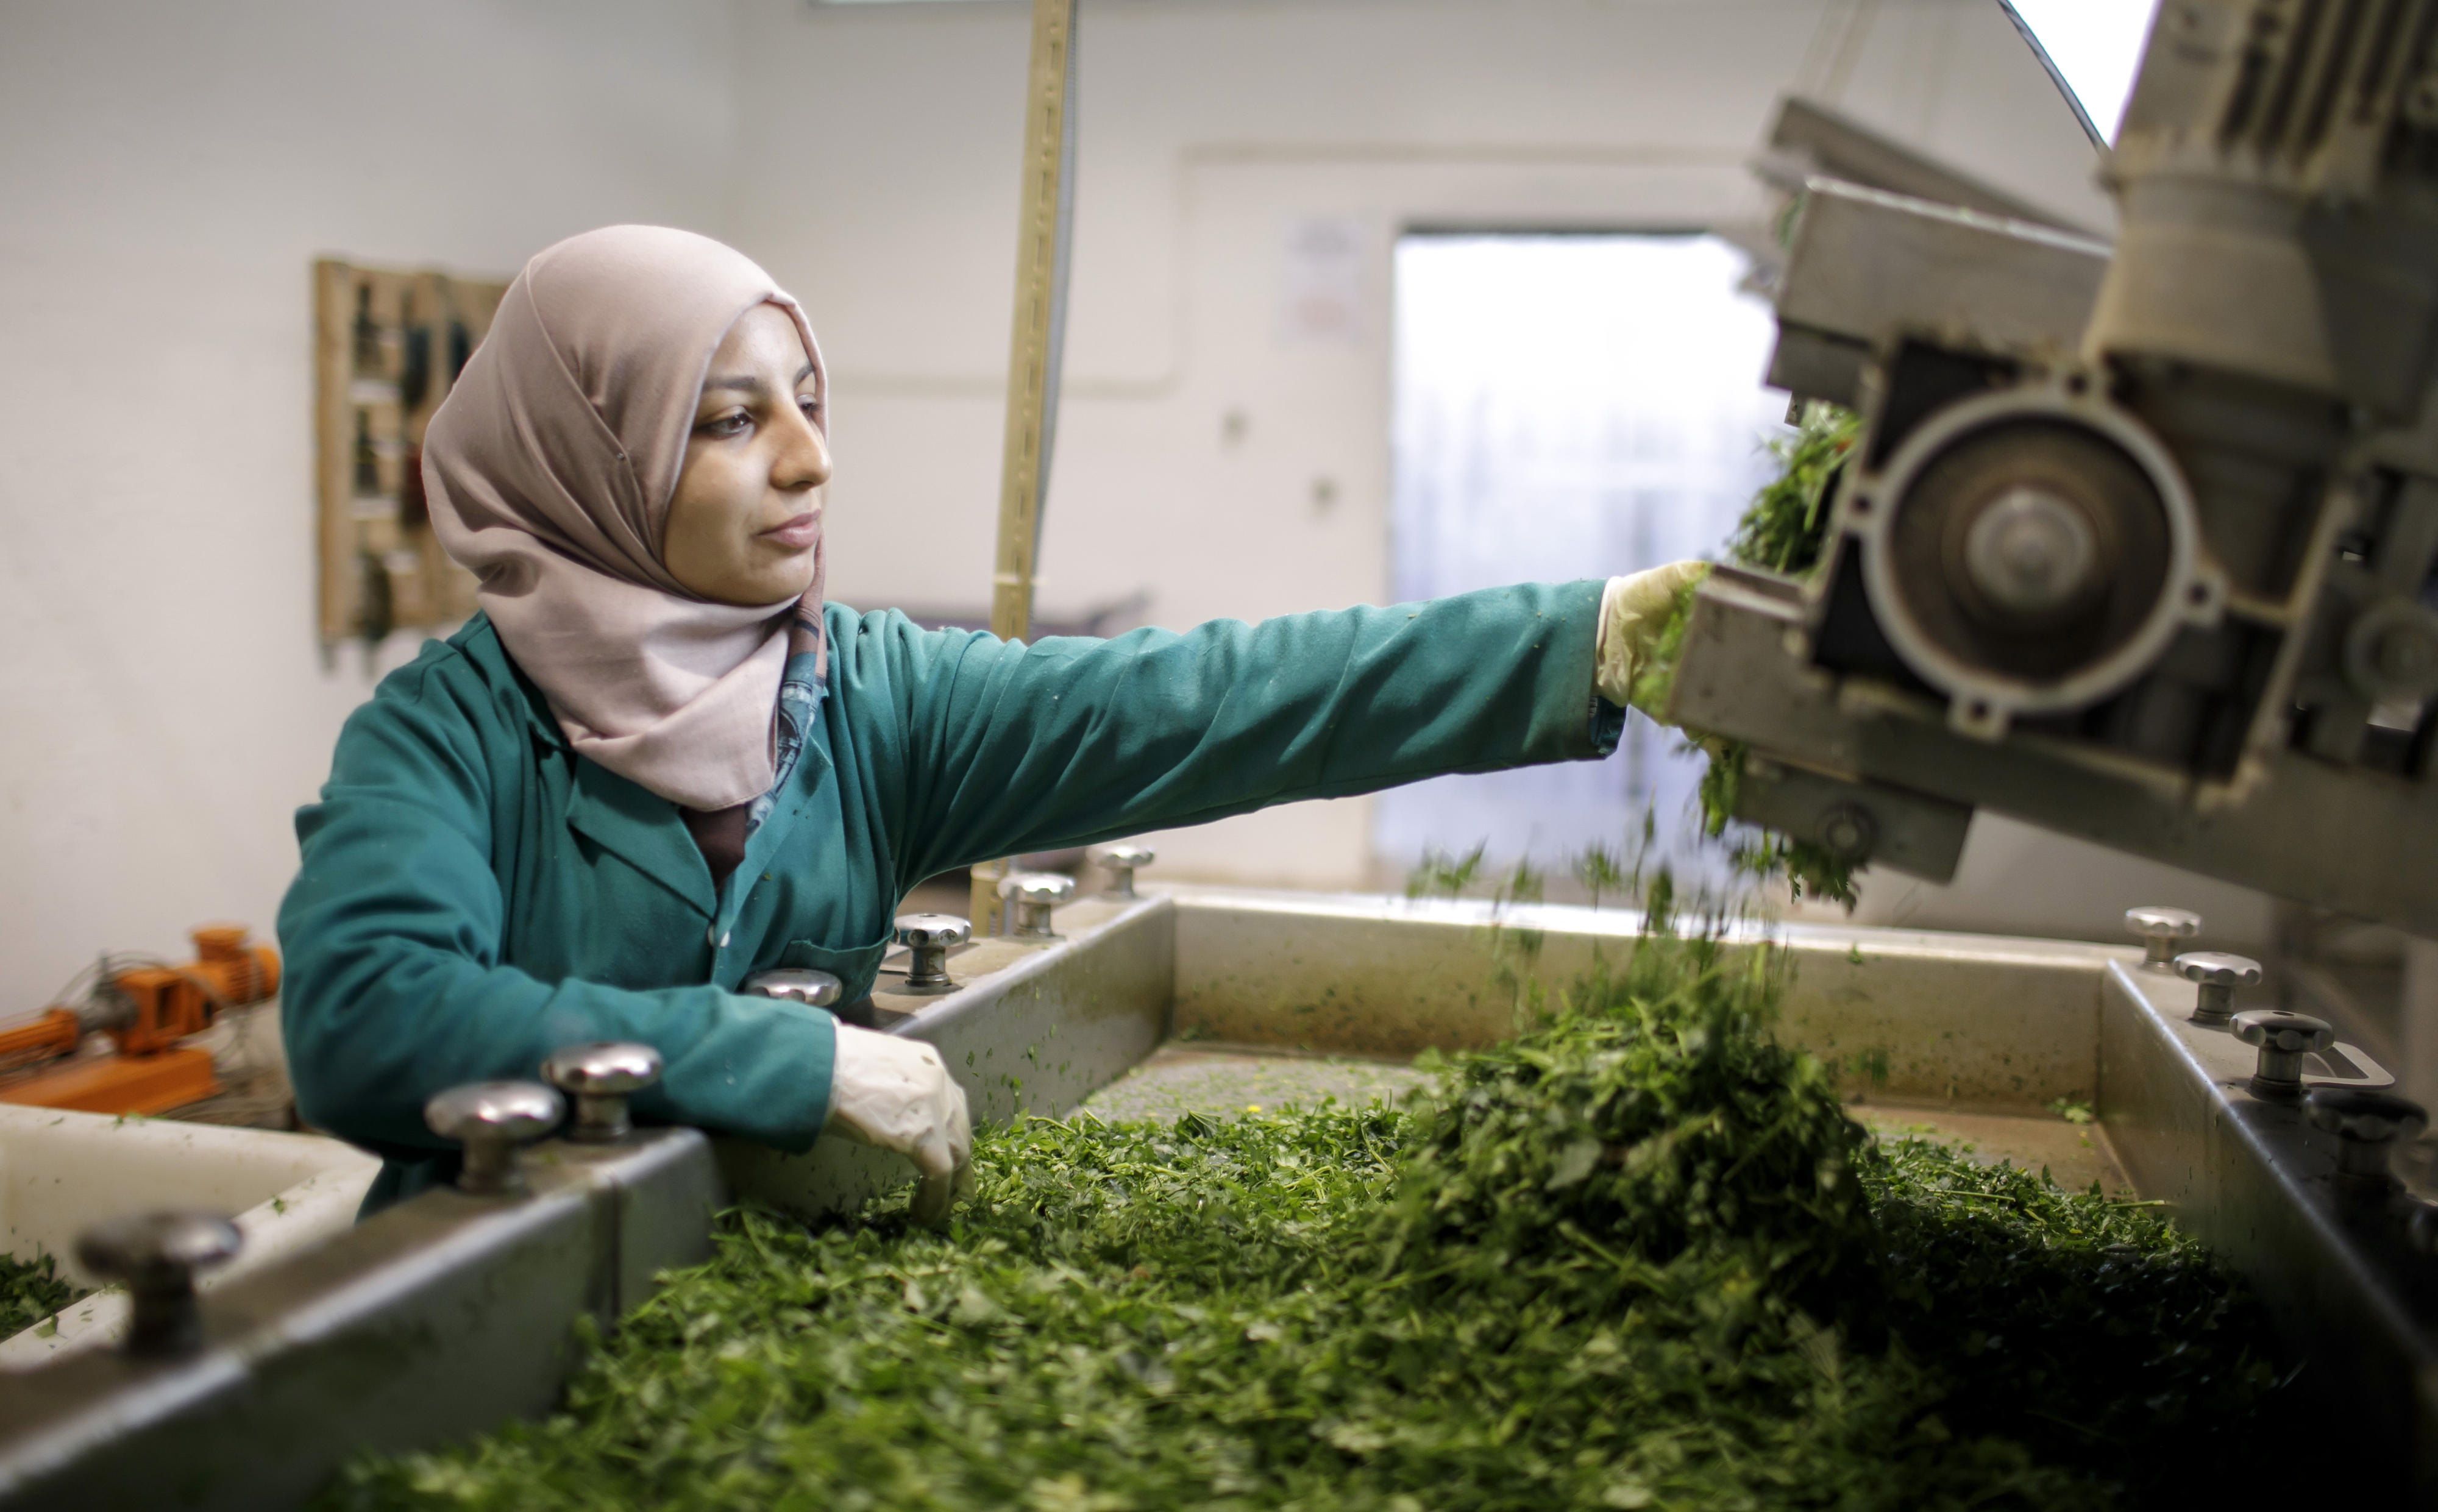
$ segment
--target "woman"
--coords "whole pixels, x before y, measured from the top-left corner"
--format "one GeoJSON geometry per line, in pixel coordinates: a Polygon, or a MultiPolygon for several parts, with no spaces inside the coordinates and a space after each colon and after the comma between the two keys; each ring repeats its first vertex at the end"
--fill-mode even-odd
{"type": "Polygon", "coordinates": [[[454,1083],[527,1075],[555,1048],[596,1039],[649,1042],[667,1064],[635,1112],[801,1152],[825,1130],[907,1152],[926,1173],[921,1213],[941,1216],[971,1147],[963,1098],[930,1046],[839,1024],[825,1011],[736,993],[752,972],[786,965],[836,973],[851,1001],[870,991],[901,895],[923,878],[966,864],[1456,772],[1608,754],[1650,624],[1696,563],[1610,584],[1516,587],[1438,601],[1032,644],[916,627],[896,612],[862,614],[822,601],[822,489],[831,475],[822,357],[801,308],[748,258],[688,232],[624,225],[572,237],[532,258],[428,431],[423,468],[434,528],[450,554],[480,576],[481,614],[385,680],[343,730],[321,801],[299,812],[302,866],[279,916],[289,966],[283,1024],[302,1116],[387,1158],[368,1208],[449,1177],[455,1160],[423,1127],[425,1099],[454,1083]]]}

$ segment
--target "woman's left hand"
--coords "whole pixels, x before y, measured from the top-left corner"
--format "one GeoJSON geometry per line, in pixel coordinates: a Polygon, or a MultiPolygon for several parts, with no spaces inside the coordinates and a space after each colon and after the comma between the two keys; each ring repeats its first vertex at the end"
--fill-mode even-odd
{"type": "Polygon", "coordinates": [[[842,1025],[838,1026],[827,1132],[907,1155],[921,1171],[921,1183],[910,1210],[914,1222],[928,1226],[940,1227],[967,1186],[972,1140],[967,1102],[931,1044],[842,1025]]]}

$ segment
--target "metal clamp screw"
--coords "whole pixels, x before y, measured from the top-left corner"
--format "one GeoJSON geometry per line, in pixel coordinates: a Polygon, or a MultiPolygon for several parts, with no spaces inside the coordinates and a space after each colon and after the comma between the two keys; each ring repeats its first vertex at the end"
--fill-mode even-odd
{"type": "Polygon", "coordinates": [[[2438,1256],[2438,1203],[2414,1202],[2406,1222],[2406,1240],[2412,1249],[2424,1256],[2438,1256]]]}
{"type": "Polygon", "coordinates": [[[1013,904],[1015,923],[1011,934],[1017,938],[1040,940],[1058,939],[1052,928],[1053,908],[1070,900],[1075,889],[1072,878],[1061,874],[1045,872],[1015,873],[1001,880],[998,888],[999,896],[1013,904]]]}
{"type": "Polygon", "coordinates": [[[425,1107],[426,1122],[434,1134],[463,1146],[463,1165],[456,1184],[465,1192],[486,1195],[511,1193],[523,1189],[524,1181],[518,1158],[519,1148],[548,1134],[565,1115],[565,1102],[552,1087],[524,1081],[501,1081],[457,1086],[433,1097],[425,1107]]]}
{"type": "Polygon", "coordinates": [[[795,1002],[822,1009],[832,1009],[841,998],[843,990],[841,980],[833,974],[811,968],[777,968],[758,973],[747,978],[741,985],[741,993],[795,1002]]]}
{"type": "Polygon", "coordinates": [[[2335,1180],[2339,1192],[2351,1199],[2384,1200],[2396,1185],[2389,1168],[2391,1151],[2397,1139],[2412,1137],[2428,1126],[2428,1114],[2420,1105],[2391,1092],[2355,1087],[2314,1087],[2306,1099],[2308,1118],[2315,1127],[2336,1133],[2341,1140],[2335,1180]]]}
{"type": "Polygon", "coordinates": [[[2326,1021],[2308,1015],[2277,1009],[2253,1009],[2233,1014],[2232,1029],[2235,1038],[2260,1048],[2256,1068],[2247,1086],[2256,1097],[2292,1102],[2303,1098],[2302,1068],[2304,1056],[2327,1048],[2333,1042],[2333,1029],[2326,1021]]]}
{"type": "Polygon", "coordinates": [[[201,1318],[193,1288],[196,1271],[232,1259],[241,1246],[242,1235],[224,1216],[206,1212],[171,1210],[139,1213],[112,1220],[85,1231],[76,1241],[77,1257],[89,1272],[123,1282],[131,1300],[131,1324],[125,1346],[130,1353],[148,1355],[182,1353],[199,1346],[202,1338],[201,1318]]]}
{"type": "Polygon", "coordinates": [[[972,939],[970,922],[960,917],[938,914],[911,914],[894,919],[894,938],[910,954],[903,992],[917,994],[935,994],[955,991],[955,984],[948,976],[945,963],[949,949],[972,939]]]}
{"type": "Polygon", "coordinates": [[[1128,843],[1105,847],[1090,857],[1111,875],[1110,883],[1104,895],[1110,898],[1133,900],[1139,897],[1134,885],[1134,873],[1140,869],[1152,865],[1157,858],[1155,851],[1141,845],[1128,843]]]}
{"type": "Polygon", "coordinates": [[[2226,1025],[2232,1015],[2235,988],[2255,984],[2263,978],[2260,963],[2244,957],[2214,952],[2191,952],[2174,957],[2174,969],[2182,976],[2200,985],[2192,1022],[2214,1027],[2226,1025]]]}
{"type": "Polygon", "coordinates": [[[2188,910],[2157,906],[2141,906],[2126,910],[2124,921],[2127,929],[2144,940],[2146,947],[2145,967],[2163,971],[2171,970],[2178,942],[2198,937],[2202,922],[2200,916],[2188,910]]]}
{"type": "Polygon", "coordinates": [[[657,1048],[640,1043],[602,1042],[564,1047],[548,1058],[541,1065],[542,1077],[573,1101],[574,1116],[565,1137],[576,1142],[608,1143],[623,1138],[632,1130],[627,1097],[659,1083],[664,1062],[657,1048]]]}

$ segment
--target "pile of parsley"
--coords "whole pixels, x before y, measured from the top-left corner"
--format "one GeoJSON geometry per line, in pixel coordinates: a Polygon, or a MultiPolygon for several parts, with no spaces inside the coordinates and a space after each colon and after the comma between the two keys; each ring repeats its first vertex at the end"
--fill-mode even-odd
{"type": "Polygon", "coordinates": [[[29,1262],[0,1254],[0,1339],[8,1338],[53,1315],[86,1292],[55,1273],[54,1257],[44,1253],[29,1262]]]}
{"type": "Polygon", "coordinates": [[[2270,1405],[2290,1412],[2270,1369],[2246,1349],[2257,1320],[2211,1258],[2145,1209],[1916,1141],[1877,1144],[1841,1112],[1829,1071],[1769,1035],[1776,984],[1762,957],[1656,939],[1589,978],[1510,1044],[1442,1062],[1434,1102],[1109,1127],[1083,1115],[988,1131],[979,1142],[980,1192],[945,1235],[906,1228],[900,1200],[820,1230],[751,1210],[727,1219],[710,1263],[679,1275],[591,1355],[557,1415],[455,1450],[352,1466],[325,1498],[335,1508],[1020,1508],[1052,1512],[1171,1508],[2077,1508],[2182,1503],[2235,1486],[2260,1495],[2263,1457],[2246,1449],[2270,1405]]]}

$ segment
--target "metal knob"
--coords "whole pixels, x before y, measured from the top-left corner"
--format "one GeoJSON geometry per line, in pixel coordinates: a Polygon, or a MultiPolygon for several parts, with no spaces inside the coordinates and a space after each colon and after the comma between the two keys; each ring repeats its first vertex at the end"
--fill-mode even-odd
{"type": "Polygon", "coordinates": [[[1061,874],[1043,872],[1015,873],[1001,880],[998,888],[999,895],[1013,905],[1015,923],[1011,933],[1017,938],[1041,940],[1057,938],[1052,929],[1053,908],[1070,900],[1075,889],[1072,878],[1061,874]]]}
{"type": "Polygon", "coordinates": [[[459,1085],[433,1097],[425,1107],[426,1122],[433,1133],[463,1146],[463,1166],[456,1185],[465,1192],[488,1195],[520,1191],[525,1184],[518,1160],[518,1148],[548,1134],[562,1118],[566,1105],[557,1092],[542,1084],[518,1080],[459,1085]]]}
{"type": "Polygon", "coordinates": [[[2327,1048],[2333,1042],[2333,1029],[2326,1021],[2306,1014],[2273,1009],[2254,1009],[2233,1014],[2232,1027],[2235,1037],[2260,1049],[2255,1071],[2247,1085],[2255,1096],[2281,1101],[2298,1101],[2303,1094],[2301,1079],[2304,1056],[2327,1048]]]}
{"type": "Polygon", "coordinates": [[[2164,972],[2170,970],[2180,942],[2197,938],[2202,923],[2200,916],[2188,910],[2158,906],[2142,906],[2127,909],[2123,919],[2127,929],[2144,940],[2146,947],[2145,967],[2164,972]]]}
{"type": "Polygon", "coordinates": [[[2340,1140],[2336,1185],[2341,1194],[2353,1199],[2383,1200],[2396,1185],[2389,1168],[2391,1152],[2397,1139],[2413,1137],[2428,1126],[2428,1114],[2420,1105],[2393,1093],[2366,1088],[2323,1086],[2312,1089],[2306,1100],[2307,1117],[2315,1127],[2337,1134],[2340,1140]]]}
{"type": "Polygon", "coordinates": [[[79,1261],[90,1272],[123,1283],[131,1299],[131,1325],[125,1347],[135,1354],[167,1354],[191,1350],[202,1343],[201,1319],[193,1289],[196,1271],[232,1259],[242,1244],[241,1233],[225,1217],[208,1212],[173,1210],[139,1213],[106,1222],[80,1235],[76,1246],[79,1261]]]}
{"type": "Polygon", "coordinates": [[[2438,1203],[2415,1202],[2406,1222],[2406,1239],[2411,1248],[2424,1256],[2438,1256],[2438,1203]]]}
{"type": "Polygon", "coordinates": [[[2260,963],[2243,957],[2213,952],[2192,952],[2175,956],[2173,965],[2181,976],[2200,985],[2192,1022],[2209,1026],[2224,1026],[2232,1015],[2235,988],[2255,984],[2263,978],[2260,963]]]}
{"type": "Polygon", "coordinates": [[[662,1055],[651,1046],[626,1042],[600,1042],[564,1047],[548,1058],[540,1066],[544,1079],[573,1101],[574,1115],[566,1138],[586,1143],[612,1143],[632,1132],[627,1097],[658,1084],[664,1064],[662,1055]]]}
{"type": "Polygon", "coordinates": [[[971,940],[971,924],[963,918],[939,914],[915,914],[897,917],[894,922],[895,940],[908,949],[910,957],[904,992],[918,994],[937,994],[956,989],[947,973],[945,962],[949,949],[971,940]]]}
{"type": "Polygon", "coordinates": [[[835,1007],[842,996],[842,982],[832,973],[807,968],[777,968],[756,974],[744,981],[741,990],[744,993],[791,1001],[826,1010],[835,1007]]]}
{"type": "Polygon", "coordinates": [[[1138,897],[1134,883],[1135,870],[1152,865],[1157,859],[1155,852],[1146,847],[1131,843],[1109,846],[1099,851],[1092,858],[1110,874],[1110,883],[1104,895],[1110,898],[1133,900],[1138,897]]]}

